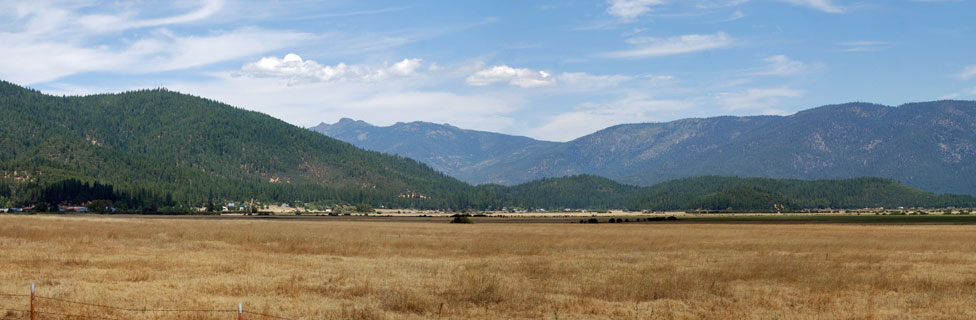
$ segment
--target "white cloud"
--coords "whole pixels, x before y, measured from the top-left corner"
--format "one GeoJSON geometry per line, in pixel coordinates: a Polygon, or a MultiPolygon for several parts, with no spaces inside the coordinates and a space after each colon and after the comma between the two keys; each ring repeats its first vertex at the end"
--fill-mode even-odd
{"type": "Polygon", "coordinates": [[[759,71],[753,73],[750,75],[763,76],[789,76],[807,74],[812,68],[808,65],[800,61],[793,60],[784,55],[776,55],[762,59],[768,64],[765,68],[759,71]]]}
{"type": "Polygon", "coordinates": [[[701,1],[694,7],[701,9],[712,9],[719,8],[734,7],[749,2],[749,0],[722,0],[720,1],[701,1]]]}
{"type": "Polygon", "coordinates": [[[27,84],[46,82],[70,75],[88,72],[144,73],[185,69],[244,57],[278,49],[311,37],[306,34],[286,32],[276,32],[252,28],[248,28],[205,36],[178,36],[165,32],[157,32],[122,47],[86,46],[81,43],[16,36],[0,35],[6,44],[0,48],[0,77],[16,83],[27,84]]]}
{"type": "Polygon", "coordinates": [[[638,47],[636,49],[603,53],[601,56],[612,58],[637,58],[656,57],[689,53],[718,49],[733,45],[733,39],[724,32],[720,32],[715,34],[692,34],[673,37],[663,39],[659,38],[641,37],[628,39],[627,42],[638,47]]]}
{"type": "Polygon", "coordinates": [[[290,53],[280,59],[276,57],[266,57],[254,62],[245,64],[241,69],[241,74],[246,76],[288,79],[290,83],[345,81],[379,81],[394,77],[405,77],[415,75],[417,70],[421,67],[422,59],[405,59],[390,66],[347,65],[341,62],[334,66],[320,64],[313,60],[303,60],[298,54],[290,53]]]}
{"type": "Polygon", "coordinates": [[[631,92],[619,99],[603,103],[585,103],[576,107],[571,111],[559,114],[549,118],[542,125],[527,132],[528,135],[534,138],[553,141],[566,141],[580,137],[611,126],[623,123],[633,123],[659,121],[674,118],[673,113],[695,107],[697,103],[690,100],[679,100],[655,99],[646,94],[637,92],[631,92]]]}
{"type": "Polygon", "coordinates": [[[621,83],[635,79],[631,76],[619,75],[597,75],[581,72],[566,72],[558,75],[557,78],[561,86],[563,86],[577,90],[598,90],[618,87],[621,83]]]}
{"type": "Polygon", "coordinates": [[[312,38],[311,34],[290,31],[280,32],[256,28],[242,28],[226,31],[216,31],[209,34],[190,36],[177,34],[162,28],[146,31],[114,44],[102,44],[94,40],[109,37],[125,29],[163,26],[203,20],[213,16],[223,5],[223,1],[208,1],[199,9],[166,17],[140,19],[138,10],[128,9],[116,14],[87,14],[89,4],[80,4],[68,6],[39,1],[18,3],[0,3],[0,11],[15,12],[12,23],[20,27],[0,31],[0,68],[0,77],[21,84],[31,84],[47,82],[71,75],[90,72],[144,73],[185,69],[231,60],[279,49],[312,38]]]}
{"type": "MultiPolygon", "coordinates": [[[[939,100],[950,100],[958,98],[960,95],[957,93],[950,93],[939,97],[939,100]]],[[[974,91],[976,91],[975,89],[974,91]]]]}
{"type": "Polygon", "coordinates": [[[961,78],[966,79],[976,76],[976,65],[972,65],[965,68],[957,76],[961,78]]]}
{"type": "Polygon", "coordinates": [[[719,93],[714,96],[714,100],[724,107],[724,109],[730,111],[743,110],[758,111],[764,114],[784,114],[784,112],[773,107],[779,104],[782,98],[798,98],[803,96],[804,91],[783,87],[777,88],[752,88],[745,91],[737,92],[725,92],[719,93]]]}
{"type": "Polygon", "coordinates": [[[777,0],[779,1],[796,5],[803,6],[829,13],[843,13],[847,10],[840,6],[833,4],[831,0],[777,0]]]}
{"type": "Polygon", "coordinates": [[[557,81],[550,74],[545,71],[536,71],[524,68],[515,68],[505,65],[498,65],[487,69],[483,69],[466,78],[466,83],[472,86],[485,86],[500,82],[506,82],[510,85],[526,88],[542,87],[552,85],[557,81]]]}
{"type": "Polygon", "coordinates": [[[262,112],[296,125],[310,126],[347,117],[364,120],[377,125],[390,125],[397,122],[424,121],[447,123],[464,128],[501,132],[512,131],[515,127],[515,121],[511,114],[525,107],[526,100],[518,93],[502,95],[487,93],[464,94],[444,91],[419,89],[439,80],[429,74],[420,73],[415,78],[393,78],[380,82],[347,81],[309,82],[293,85],[286,80],[275,77],[242,77],[227,73],[217,73],[213,79],[197,82],[184,82],[165,85],[170,89],[207,97],[246,109],[262,112]]]}
{"type": "Polygon", "coordinates": [[[853,52],[871,52],[884,50],[890,48],[896,44],[894,43],[882,41],[852,41],[848,42],[843,42],[838,44],[847,48],[842,51],[853,52]]]}
{"type": "Polygon", "coordinates": [[[741,19],[745,17],[745,15],[741,10],[737,10],[724,21],[726,22],[733,21],[741,19]]]}
{"type": "Polygon", "coordinates": [[[607,9],[607,13],[617,17],[623,21],[632,21],[644,14],[651,11],[652,6],[664,4],[665,2],[661,0],[606,0],[610,6],[607,9]]]}
{"type": "Polygon", "coordinates": [[[77,23],[86,28],[97,31],[116,31],[137,28],[152,27],[193,22],[209,18],[221,10],[224,5],[224,0],[206,0],[201,8],[194,11],[169,17],[144,19],[136,19],[132,17],[137,13],[130,12],[119,15],[95,14],[87,15],[83,15],[77,18],[77,23]]]}

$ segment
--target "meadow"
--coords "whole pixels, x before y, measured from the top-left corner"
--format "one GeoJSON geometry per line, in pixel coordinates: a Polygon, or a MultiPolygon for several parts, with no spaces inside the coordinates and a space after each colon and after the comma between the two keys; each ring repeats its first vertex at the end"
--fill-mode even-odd
{"type": "MultiPolygon", "coordinates": [[[[245,310],[291,319],[743,319],[976,319],[976,225],[864,224],[678,223],[583,224],[573,223],[477,223],[463,226],[439,221],[398,222],[394,219],[372,221],[138,218],[0,215],[0,294],[27,294],[31,283],[36,283],[38,299],[38,310],[109,319],[236,319],[236,304],[243,303],[245,310]],[[63,302],[58,300],[140,309],[221,310],[216,312],[142,312],[63,302]]],[[[17,296],[0,296],[1,319],[23,319],[30,300],[17,296]]],[[[37,319],[87,319],[43,314],[37,319]]],[[[274,319],[248,313],[245,319],[274,319]]]]}

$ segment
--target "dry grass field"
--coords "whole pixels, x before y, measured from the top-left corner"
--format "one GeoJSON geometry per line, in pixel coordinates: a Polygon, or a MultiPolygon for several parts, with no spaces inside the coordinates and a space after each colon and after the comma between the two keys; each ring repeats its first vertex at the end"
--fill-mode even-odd
{"type": "MultiPolygon", "coordinates": [[[[0,216],[0,293],[25,294],[34,281],[38,296],[141,309],[233,309],[242,301],[246,310],[297,319],[592,319],[972,319],[976,313],[976,226],[924,225],[631,224],[461,224],[405,222],[216,220],[198,219],[124,219],[102,217],[0,216]]],[[[38,310],[116,319],[236,319],[236,313],[144,312],[116,310],[39,299],[38,310]]],[[[0,296],[0,309],[27,309],[27,298],[0,296]]],[[[0,310],[0,319],[24,319],[24,313],[0,310]]],[[[44,314],[38,319],[66,319],[44,314]]],[[[250,314],[245,319],[268,319],[250,314]]]]}

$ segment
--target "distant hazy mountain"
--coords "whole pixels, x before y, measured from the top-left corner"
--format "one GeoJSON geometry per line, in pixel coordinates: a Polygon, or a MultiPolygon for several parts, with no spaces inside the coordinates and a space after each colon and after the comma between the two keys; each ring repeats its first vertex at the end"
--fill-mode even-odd
{"type": "Polygon", "coordinates": [[[424,122],[399,123],[386,127],[374,126],[365,122],[344,118],[332,125],[323,123],[310,129],[337,139],[351,143],[361,148],[399,155],[420,161],[439,171],[465,181],[477,183],[484,182],[482,167],[491,166],[497,161],[504,159],[512,159],[542,152],[548,148],[559,145],[559,143],[540,141],[525,137],[462,129],[449,125],[424,122]]]}
{"type": "MultiPolygon", "coordinates": [[[[814,179],[828,179],[872,176],[896,179],[910,186],[936,192],[976,194],[976,137],[976,101],[936,101],[891,107],[865,103],[852,103],[820,107],[788,116],[726,117],[681,120],[664,123],[627,124],[611,127],[566,143],[544,143],[526,138],[506,136],[506,148],[519,152],[469,154],[453,171],[444,169],[430,160],[455,154],[445,150],[486,148],[473,140],[428,138],[435,135],[406,135],[394,130],[397,126],[380,128],[359,122],[364,134],[355,136],[322,130],[326,134],[364,148],[403,155],[427,163],[441,171],[472,183],[516,184],[541,178],[581,174],[595,174],[630,184],[647,185],[678,178],[708,175],[814,179]],[[440,145],[440,149],[423,147],[429,144],[440,145]],[[466,141],[453,146],[449,141],[466,141]]],[[[474,133],[452,127],[424,124],[431,127],[457,133],[474,133]]]]}

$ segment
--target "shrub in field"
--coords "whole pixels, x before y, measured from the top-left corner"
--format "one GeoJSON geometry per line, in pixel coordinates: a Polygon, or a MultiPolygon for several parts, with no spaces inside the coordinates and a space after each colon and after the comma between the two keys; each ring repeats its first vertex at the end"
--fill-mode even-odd
{"type": "Polygon", "coordinates": [[[359,213],[371,213],[375,211],[371,205],[363,203],[356,205],[355,210],[359,213]]]}
{"type": "Polygon", "coordinates": [[[468,216],[460,215],[455,215],[453,219],[452,219],[450,223],[470,224],[474,223],[473,222],[468,216]]]}
{"type": "Polygon", "coordinates": [[[594,218],[591,218],[587,220],[587,223],[594,224],[598,223],[598,219],[594,218]]]}

